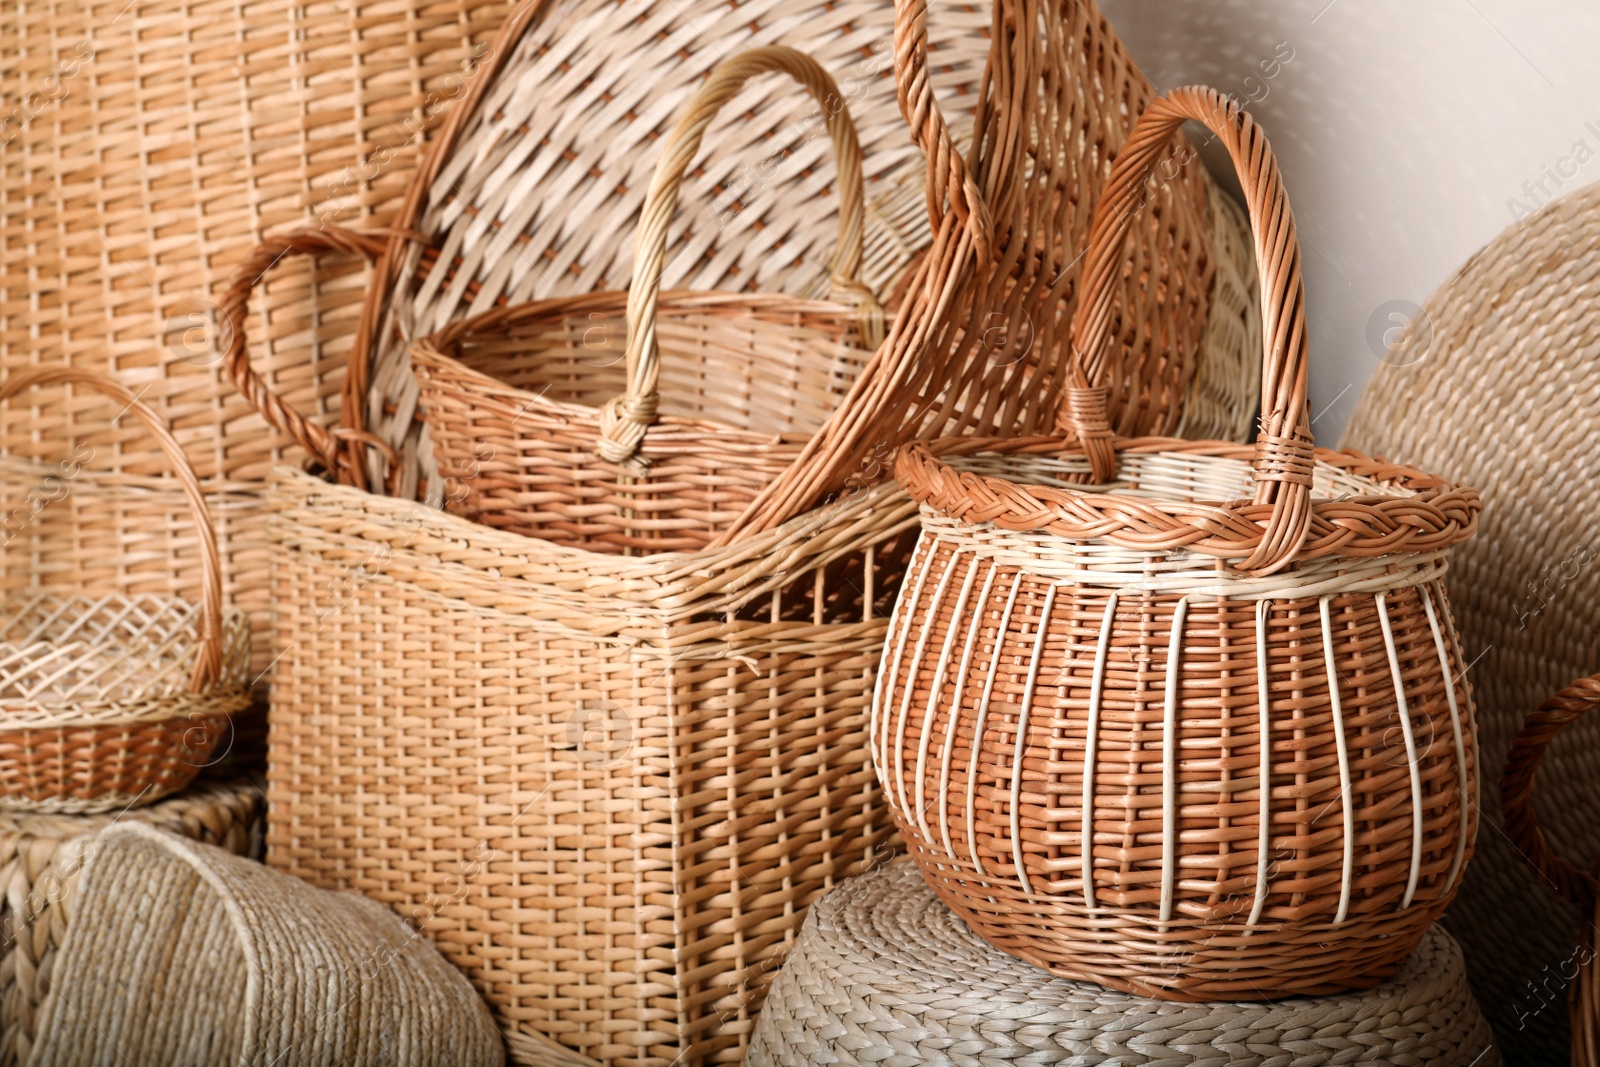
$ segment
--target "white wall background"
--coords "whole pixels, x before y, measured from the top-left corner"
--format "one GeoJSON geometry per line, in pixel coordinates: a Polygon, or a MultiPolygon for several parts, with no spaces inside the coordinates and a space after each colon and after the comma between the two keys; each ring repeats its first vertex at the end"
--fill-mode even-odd
{"type": "Polygon", "coordinates": [[[1265,128],[1277,153],[1301,231],[1313,363],[1312,406],[1319,443],[1334,444],[1383,350],[1382,335],[1475,253],[1522,212],[1600,178],[1600,3],[1585,0],[1104,0],[1101,5],[1148,78],[1161,89],[1199,82],[1238,95],[1265,128]]]}

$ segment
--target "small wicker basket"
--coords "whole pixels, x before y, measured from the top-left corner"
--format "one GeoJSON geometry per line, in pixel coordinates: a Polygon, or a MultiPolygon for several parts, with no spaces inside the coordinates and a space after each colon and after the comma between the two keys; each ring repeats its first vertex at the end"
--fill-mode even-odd
{"type": "Polygon", "coordinates": [[[895,474],[923,506],[923,535],[887,640],[874,711],[874,756],[898,825],[926,877],[957,912],[997,946],[1059,974],[1149,996],[1186,1000],[1263,999],[1368,987],[1394,972],[1455,893],[1475,835],[1477,762],[1470,694],[1443,587],[1448,548],[1475,531],[1477,495],[1404,467],[1313,447],[1306,404],[1307,355],[1299,261],[1292,214],[1260,128],[1214,90],[1181,89],[1154,103],[1125,142],[1094,217],[1073,333],[1076,359],[1065,424],[1077,439],[951,440],[912,445],[898,455],[895,474]],[[1216,131],[1240,169],[1256,237],[1267,339],[1261,429],[1255,449],[1222,442],[1112,438],[1100,376],[1121,249],[1167,137],[1191,118],[1216,131]]]}
{"type": "Polygon", "coordinates": [[[1557,968],[1561,980],[1571,980],[1568,997],[1571,1026],[1571,1067],[1600,1067],[1600,964],[1596,960],[1596,944],[1600,923],[1600,878],[1575,867],[1552,850],[1538,822],[1534,799],[1538,768],[1551,741],[1563,730],[1600,705],[1600,674],[1578,679],[1530,713],[1514,741],[1501,782],[1501,797],[1507,835],[1520,857],[1537,871],[1550,887],[1577,906],[1589,920],[1583,923],[1573,954],[1557,968]]]}
{"type": "Polygon", "coordinates": [[[872,291],[860,280],[864,213],[860,146],[843,94],[817,61],[789,47],[769,46],[737,54],[712,72],[667,138],[642,210],[630,288],[511,306],[460,322],[413,346],[412,363],[448,509],[488,525],[592,549],[667,551],[697,549],[743,512],[761,489],[791,464],[844,396],[884,336],[884,313],[872,291]],[[831,267],[833,289],[846,303],[773,294],[660,292],[660,284],[680,186],[712,119],[754,74],[783,72],[800,82],[821,104],[838,169],[839,236],[831,267]]]}
{"type": "MultiPolygon", "coordinates": [[[[13,589],[0,608],[0,809],[46,812],[96,812],[151,803],[186,786],[212,757],[233,713],[248,707],[248,625],[243,615],[222,613],[219,551],[200,486],[182,448],[158,416],[123,385],[94,372],[59,367],[13,374],[0,383],[0,401],[37,386],[71,384],[86,387],[122,404],[153,434],[178,477],[199,535],[203,598],[199,605],[166,597],[64,592],[44,573],[30,586],[13,589]]],[[[46,497],[55,498],[70,493],[76,462],[45,475],[46,497]]]]}

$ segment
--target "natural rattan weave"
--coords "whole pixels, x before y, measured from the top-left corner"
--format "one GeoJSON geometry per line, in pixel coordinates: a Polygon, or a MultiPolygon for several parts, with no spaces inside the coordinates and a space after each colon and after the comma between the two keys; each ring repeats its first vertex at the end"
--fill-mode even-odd
{"type": "Polygon", "coordinates": [[[827,895],[812,909],[793,953],[773,985],[747,1060],[748,1067],[849,1067],[886,1064],[896,1067],[964,1067],[993,1064],[1065,1064],[1116,1067],[1320,1067],[1335,1064],[1399,1067],[1492,1067],[1499,1063],[1487,1025],[1468,988],[1460,952],[1446,933],[1434,926],[1394,978],[1370,990],[1331,997],[1286,999],[1270,1004],[1240,1002],[1188,1005],[1149,1000],[1051,976],[999,952],[972,934],[919,879],[912,864],[901,861],[856,878],[827,895]]]}
{"type": "MultiPolygon", "coordinates": [[[[938,85],[953,118],[936,137],[912,130],[936,164],[924,218],[907,203],[923,194],[923,162],[889,112],[888,4],[831,7],[826,18],[763,21],[747,3],[734,21],[712,0],[664,6],[642,0],[569,0],[522,11],[496,48],[497,62],[462,100],[418,174],[377,269],[346,382],[343,425],[350,430],[327,463],[354,484],[381,484],[409,498],[427,481],[432,459],[414,418],[417,402],[407,345],[467,313],[554,294],[619,287],[630,266],[622,245],[635,226],[634,191],[645,189],[659,125],[725,55],[775,37],[812,55],[839,78],[862,136],[868,205],[862,278],[881,295],[904,288],[918,315],[807,447],[807,457],[721,538],[780,524],[858,477],[864,461],[891,433],[945,428],[1007,433],[1044,427],[1051,414],[1022,387],[1039,365],[1045,378],[1058,381],[1064,359],[1054,321],[1070,311],[1077,250],[1109,153],[1150,91],[1091,2],[1073,0],[1050,12],[1030,56],[1000,48],[997,68],[983,76],[984,28],[1014,24],[1010,0],[986,9],[941,5],[921,27],[923,51],[933,51],[932,79],[920,77],[923,110],[938,85]],[[1004,222],[993,242],[981,220],[969,235],[943,207],[944,171],[974,116],[983,132],[970,162],[985,202],[974,215],[961,200],[955,214],[1004,222]],[[615,35],[578,29],[635,18],[661,37],[620,54],[615,35]],[[991,255],[981,296],[968,275],[975,242],[991,255]],[[924,247],[923,268],[904,287],[895,284],[924,247]],[[1060,276],[1059,306],[1034,305],[1060,276]],[[1037,91],[1014,99],[1012,79],[1037,91]],[[386,445],[369,451],[367,430],[386,445]]],[[[734,130],[710,127],[717,158],[685,191],[686,215],[671,245],[688,249],[660,280],[667,287],[775,290],[774,270],[811,283],[785,290],[821,296],[834,243],[834,204],[818,197],[829,185],[822,138],[809,137],[802,102],[764,86],[740,93],[726,110],[746,120],[734,130]],[[794,195],[778,194],[778,178],[798,182],[794,195]]],[[[1207,176],[1188,165],[1159,189],[1120,293],[1126,316],[1114,361],[1118,373],[1140,382],[1125,422],[1130,431],[1172,430],[1192,381],[1213,273],[1207,176]]],[[[301,427],[284,405],[263,399],[258,406],[299,438],[301,427]]],[[[259,398],[241,351],[231,366],[245,394],[259,398]]],[[[283,239],[309,253],[314,234],[283,239]]],[[[908,4],[902,22],[920,17],[908,4]]]]}
{"type": "MultiPolygon", "coordinates": [[[[1537,775],[1549,745],[1559,733],[1600,705],[1600,675],[1580,678],[1547,700],[1529,716],[1513,742],[1501,784],[1502,811],[1507,834],[1515,851],[1539,876],[1548,889],[1570,901],[1594,920],[1583,923],[1571,954],[1557,969],[1561,982],[1572,982],[1565,992],[1572,1029],[1570,1067],[1595,1067],[1600,1064],[1600,963],[1596,959],[1597,932],[1600,924],[1600,878],[1573,866],[1554,851],[1539,824],[1535,803],[1537,775]]],[[[1521,1005],[1525,1017],[1551,1007],[1542,999],[1521,1005]]]]}
{"type": "Polygon", "coordinates": [[[914,534],[915,507],[895,485],[880,485],[729,548],[628,557],[511,534],[408,502],[281,471],[274,483],[278,627],[284,646],[274,677],[269,774],[269,863],[327,888],[353,889],[395,908],[465,972],[509,1030],[543,1035],[602,1063],[654,1066],[740,1061],[762,996],[811,901],[883,849],[892,829],[867,751],[867,708],[890,609],[914,534]]]}
{"type": "Polygon", "coordinates": [[[1475,530],[1477,495],[1405,468],[1312,447],[1308,423],[1303,302],[1293,221],[1272,156],[1257,125],[1220,93],[1186,88],[1151,105],[1123,147],[1094,218],[1074,332],[1077,361],[1066,413],[1079,441],[948,439],[903,450],[895,474],[923,505],[923,536],[892,625],[874,706],[874,754],[898,826],[932,886],[985,938],[1060,975],[1166,999],[1263,999],[1366,987],[1395,972],[1454,893],[1474,835],[1476,769],[1470,697],[1443,587],[1447,549],[1475,530]],[[1254,449],[1218,442],[1113,439],[1099,369],[1122,240],[1170,131],[1193,118],[1220,136],[1239,167],[1257,239],[1265,329],[1262,430],[1254,449]]]}
{"type": "Polygon", "coordinates": [[[264,807],[259,786],[247,780],[201,780],[185,791],[147,807],[99,815],[52,815],[0,812],[0,883],[6,890],[0,901],[0,1067],[27,1066],[37,1028],[38,1014],[55,969],[55,958],[74,914],[67,899],[78,879],[92,834],[116,821],[147,823],[191,839],[215,845],[237,855],[259,857],[263,843],[264,807]]]}
{"type": "Polygon", "coordinates": [[[587,547],[656,551],[701,548],[795,458],[810,434],[827,419],[883,337],[883,310],[860,276],[863,224],[860,151],[850,113],[834,80],[810,58],[792,49],[773,46],[737,54],[711,73],[664,142],[636,240],[633,278],[627,291],[541,301],[475,316],[417,344],[412,354],[421,405],[450,511],[505,529],[587,547]],[[839,237],[830,272],[840,302],[803,300],[778,294],[660,293],[659,279],[668,257],[667,235],[683,177],[711,120],[752,76],[780,72],[800,82],[822,107],[838,170],[839,237]]]}
{"type": "MultiPolygon", "coordinates": [[[[161,447],[181,488],[200,548],[196,562],[202,574],[198,605],[170,597],[128,596],[123,589],[62,589],[59,576],[45,571],[36,585],[12,592],[0,605],[0,809],[90,813],[150,803],[183,787],[205,766],[228,731],[229,716],[248,706],[248,624],[242,615],[222,612],[221,560],[204,495],[181,447],[157,414],[123,385],[93,372],[64,367],[15,373],[0,381],[0,402],[38,386],[74,385],[102,395],[136,418],[161,447]]],[[[37,487],[9,486],[7,516],[28,518],[69,496],[82,465],[76,460],[49,471],[37,487]]],[[[26,571],[24,557],[7,545],[8,564],[26,571]]],[[[102,521],[116,521],[114,509],[102,521]]]]}
{"type": "Polygon", "coordinates": [[[71,904],[73,920],[57,956],[53,986],[40,1010],[39,1035],[29,1061],[37,1067],[99,1067],[110,1064],[344,1067],[414,1064],[502,1067],[505,1057],[501,1039],[480,999],[430,944],[388,911],[358,896],[318,890],[226,850],[186,839],[143,822],[111,824],[88,841],[71,904]]]}
{"type": "MultiPolygon", "coordinates": [[[[1577,677],[1600,669],[1600,584],[1594,516],[1600,513],[1600,377],[1594,373],[1600,345],[1600,302],[1587,297],[1600,286],[1600,186],[1591,184],[1507,229],[1467,262],[1426,301],[1375,370],[1345,433],[1345,446],[1405,458],[1451,479],[1483,489],[1483,529],[1452,555],[1454,601],[1475,697],[1486,772],[1496,774],[1529,710],[1577,677]]],[[[1464,949],[1472,982],[1512,1064],[1540,1067],[1564,1061],[1570,1051],[1561,992],[1574,969],[1575,932],[1594,915],[1563,900],[1521,860],[1503,832],[1497,790],[1483,794],[1481,848],[1445,921],[1464,949]]],[[[1543,758],[1540,787],[1542,824],[1569,856],[1600,856],[1600,716],[1590,715],[1569,727],[1543,758]]]]}

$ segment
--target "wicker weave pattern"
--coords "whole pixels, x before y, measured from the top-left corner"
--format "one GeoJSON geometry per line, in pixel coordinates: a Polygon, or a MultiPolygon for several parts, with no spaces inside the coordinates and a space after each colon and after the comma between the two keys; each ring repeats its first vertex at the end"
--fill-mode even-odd
{"type": "Polygon", "coordinates": [[[874,753],[897,823],[933,888],[992,943],[1059,974],[1171,1000],[1217,1000],[1329,993],[1372,985],[1394,972],[1457,890],[1476,829],[1476,747],[1463,658],[1442,586],[1447,550],[1476,529],[1476,493],[1362,456],[1313,449],[1308,425],[1303,304],[1293,221],[1270,150],[1250,117],[1212,90],[1180,89],[1153,105],[1129,136],[1095,214],[1074,330],[1075,360],[1062,418],[1078,441],[948,439],[903,450],[895,474],[924,505],[923,539],[891,631],[874,710],[874,753]],[[1263,417],[1256,447],[1114,436],[1103,364],[1117,256],[1139,196],[1171,130],[1187,118],[1216,130],[1239,165],[1256,234],[1264,307],[1263,417]]]}
{"type": "Polygon", "coordinates": [[[833,79],[809,58],[788,48],[770,47],[738,54],[713,71],[667,138],[646,201],[628,291],[540,302],[475,317],[417,345],[412,354],[423,412],[451,511],[512,531],[573,544],[629,550],[679,550],[703,547],[795,458],[808,436],[828,418],[883,336],[883,308],[859,278],[862,226],[860,152],[850,114],[833,79]],[[659,293],[659,279],[667,258],[667,231],[683,175],[711,118],[750,76],[778,71],[800,82],[824,109],[838,169],[839,235],[830,273],[841,304],[769,295],[659,293]],[[608,337],[625,309],[618,345],[608,337]]]}
{"type": "Polygon", "coordinates": [[[739,1062],[765,989],[813,899],[881,850],[892,831],[867,751],[867,706],[890,609],[915,527],[914,508],[901,491],[884,485],[730,549],[634,558],[561,547],[285,470],[275,480],[279,625],[286,646],[275,681],[271,739],[269,863],[320,885],[356,889],[406,915],[464,970],[510,1029],[542,1034],[603,1063],[739,1062]]]}
{"type": "Polygon", "coordinates": [[[187,791],[145,808],[101,815],[51,815],[0,813],[0,883],[6,890],[0,901],[0,1066],[27,1065],[36,1031],[39,1010],[48,988],[56,956],[73,916],[68,901],[81,872],[91,834],[118,820],[149,824],[247,857],[261,854],[265,812],[259,787],[244,780],[203,781],[187,791]]]}
{"type": "Polygon", "coordinates": [[[1488,1028],[1467,986],[1460,952],[1447,935],[1435,927],[1393,979],[1369,991],[1335,997],[1285,999],[1272,1004],[1226,1003],[1191,1006],[1152,1001],[1059,979],[1003,955],[970,933],[917,877],[910,863],[896,863],[845,884],[814,907],[789,962],[773,986],[748,1061],[750,1067],[876,1064],[957,1065],[1003,1063],[1064,1063],[1128,1067],[1317,1067],[1337,1063],[1407,1067],[1492,1067],[1499,1062],[1488,1028]]]}

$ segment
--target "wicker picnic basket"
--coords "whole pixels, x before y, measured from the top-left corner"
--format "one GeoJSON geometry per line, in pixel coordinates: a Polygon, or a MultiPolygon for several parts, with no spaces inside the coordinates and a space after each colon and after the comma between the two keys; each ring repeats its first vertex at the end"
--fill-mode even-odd
{"type": "Polygon", "coordinates": [[[1471,701],[1442,583],[1449,547],[1474,533],[1478,496],[1405,467],[1313,447],[1306,407],[1306,331],[1294,220],[1260,127],[1214,90],[1178,89],[1152,105],[1122,148],[1095,217],[1073,331],[1079,360],[1064,415],[1079,441],[948,439],[910,446],[897,457],[896,475],[923,506],[923,535],[893,622],[875,701],[873,752],[898,826],[929,882],[984,938],[1055,973],[1153,997],[1194,1000],[1267,998],[1355,989],[1392,975],[1457,889],[1475,831],[1477,763],[1471,701]],[[1187,119],[1204,123],[1223,141],[1239,168],[1257,240],[1266,329],[1262,426],[1256,446],[1112,437],[1099,366],[1122,241],[1166,138],[1187,119]]]}
{"type": "Polygon", "coordinates": [[[832,77],[809,57],[785,46],[770,46],[734,55],[710,74],[664,143],[636,237],[632,282],[627,290],[515,305],[459,322],[412,349],[421,409],[442,475],[446,506],[455,513],[507,530],[593,548],[613,544],[619,552],[701,548],[796,457],[810,436],[829,416],[883,338],[883,310],[860,275],[863,213],[860,149],[847,105],[832,77]],[[838,244],[831,265],[832,284],[841,302],[806,300],[780,294],[660,292],[660,281],[680,185],[712,119],[752,76],[780,72],[799,80],[821,106],[837,164],[838,244]]]}
{"type": "Polygon", "coordinates": [[[1501,783],[1501,801],[1507,835],[1520,858],[1536,871],[1546,886],[1579,908],[1586,918],[1570,953],[1552,968],[1547,961],[1541,982],[1529,982],[1512,1006],[1520,1030],[1528,1020],[1548,1010],[1565,993],[1571,1025],[1571,1067],[1597,1067],[1600,1063],[1600,962],[1596,958],[1597,933],[1600,929],[1600,878],[1573,866],[1554,851],[1539,824],[1535,803],[1538,770],[1552,740],[1566,728],[1600,705],[1600,675],[1578,679],[1530,713],[1513,743],[1501,783]]]}
{"type": "MultiPolygon", "coordinates": [[[[204,575],[199,605],[173,598],[90,590],[66,591],[47,573],[40,584],[11,590],[0,607],[0,809],[51,812],[93,812],[151,803],[188,785],[226,735],[229,716],[248,705],[248,624],[242,615],[223,612],[219,554],[204,497],[183,450],[157,415],[129,389],[102,375],[66,367],[15,373],[0,381],[0,402],[38,386],[72,384],[104,395],[132,412],[161,446],[183,490],[201,549],[194,561],[204,575]]],[[[72,455],[14,503],[7,516],[26,519],[69,496],[85,456],[74,448],[72,455]]],[[[106,521],[122,518],[114,508],[106,521]]]]}

